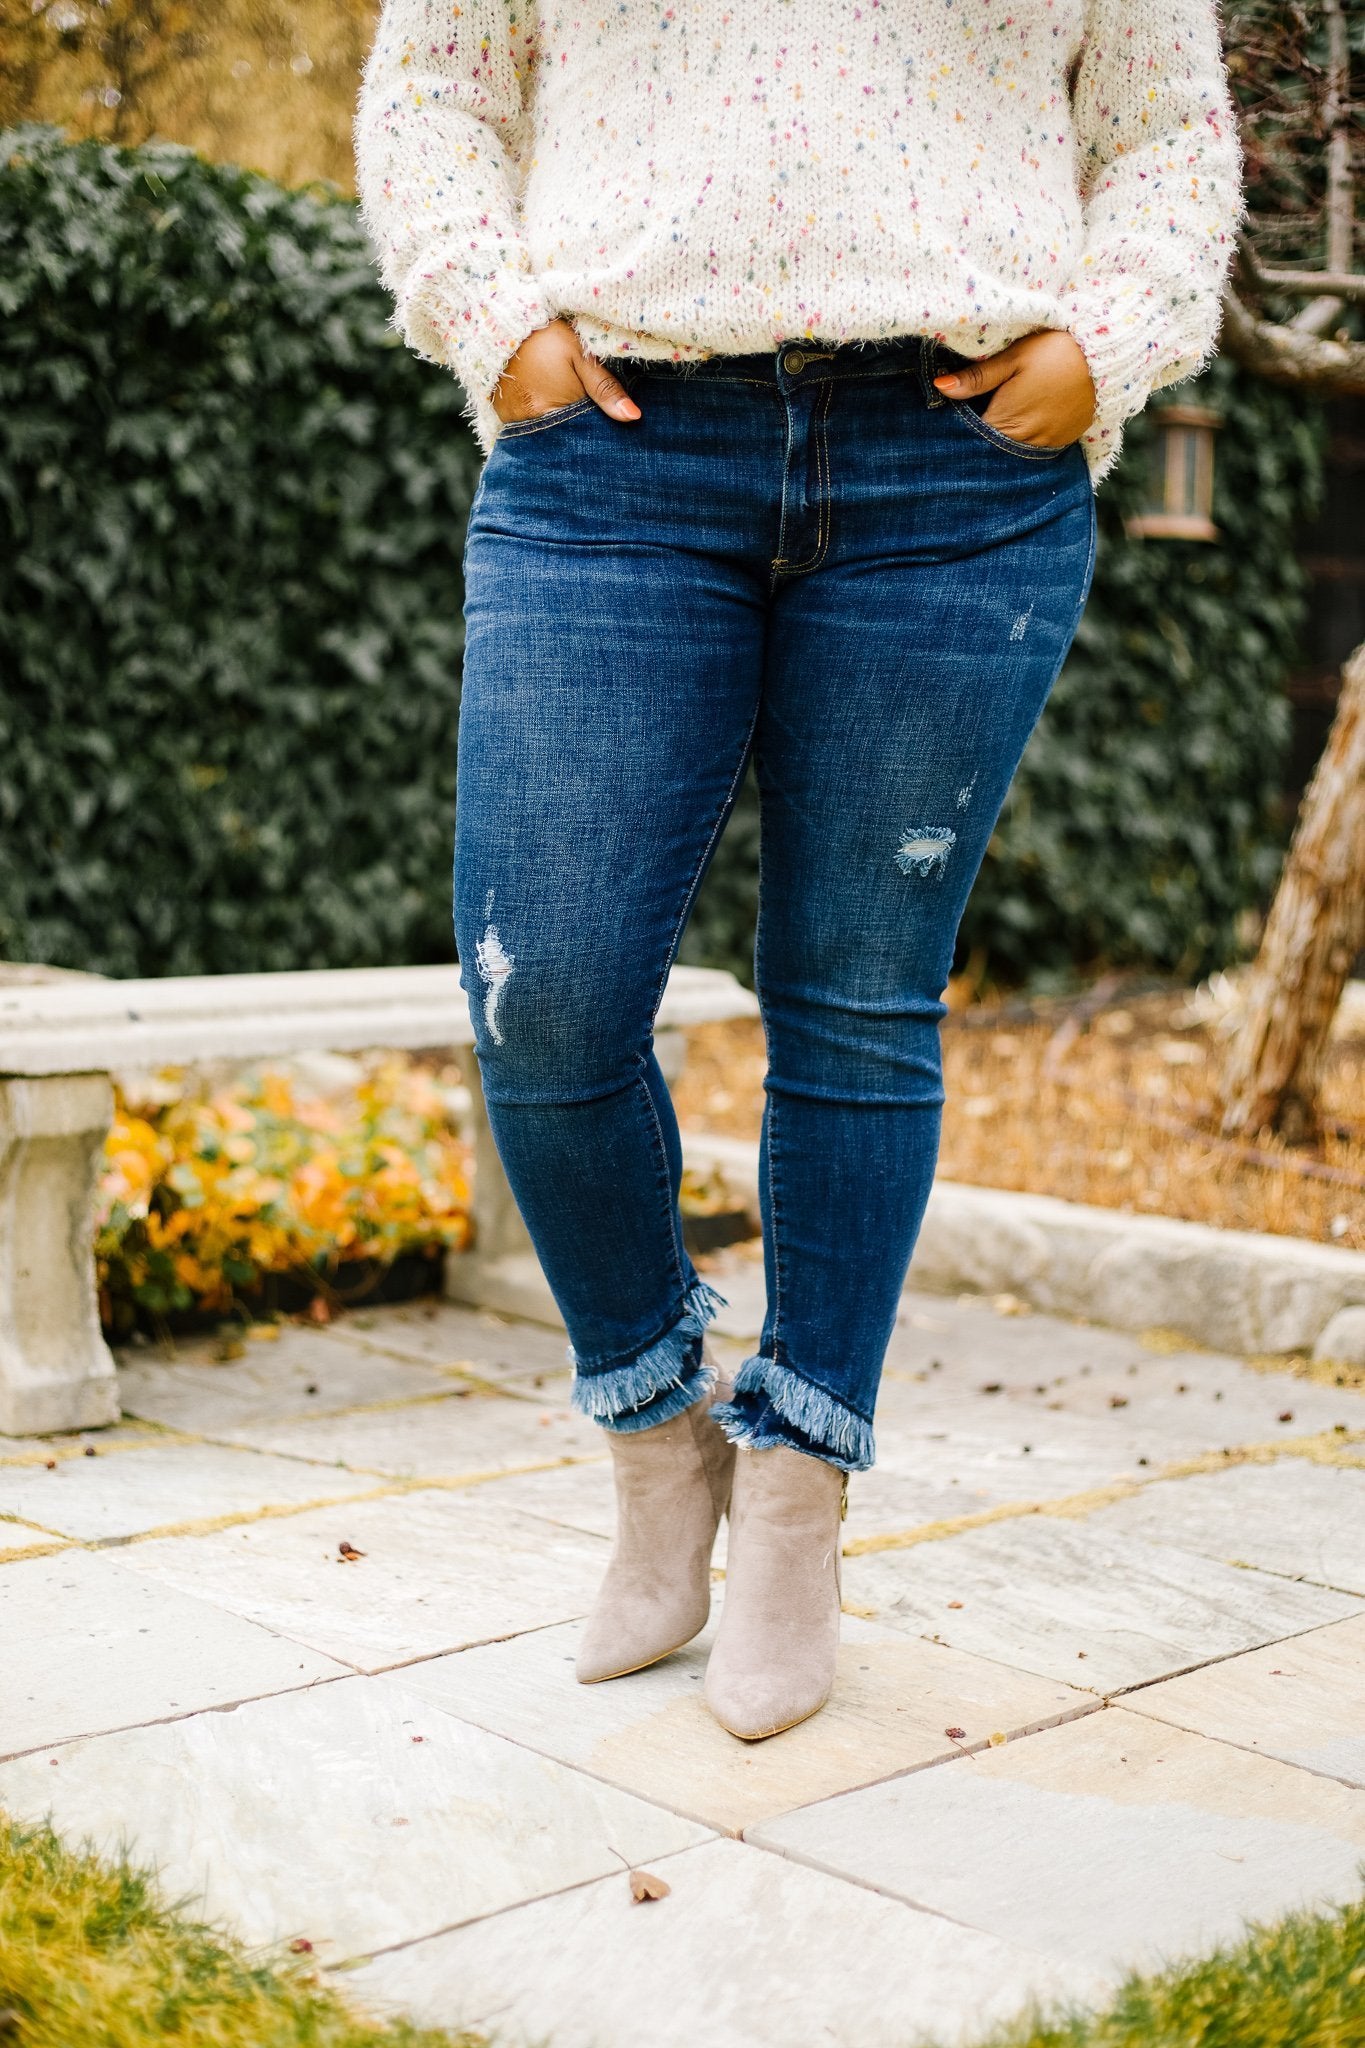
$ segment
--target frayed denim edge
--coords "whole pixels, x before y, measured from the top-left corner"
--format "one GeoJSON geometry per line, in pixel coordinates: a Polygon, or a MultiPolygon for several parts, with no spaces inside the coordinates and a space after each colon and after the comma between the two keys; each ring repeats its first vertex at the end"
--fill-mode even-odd
{"type": "Polygon", "coordinates": [[[758,1355],[746,1360],[735,1382],[732,1400],[713,1408],[712,1413],[730,1441],[746,1449],[807,1448],[771,1431],[760,1432],[733,1403],[743,1394],[765,1394],[781,1417],[803,1433],[827,1460],[848,1473],[871,1468],[876,1454],[873,1426],[835,1398],[777,1361],[758,1355]]]}
{"type": "Polygon", "coordinates": [[[725,1300],[704,1282],[697,1279],[684,1298],[684,1314],[661,1339],[628,1364],[595,1373],[585,1368],[571,1348],[570,1355],[576,1369],[571,1399],[573,1408],[610,1428],[624,1432],[661,1423],[682,1412],[714,1384],[714,1370],[707,1364],[698,1365],[691,1355],[694,1342],[704,1331],[725,1300]],[[648,1420],[622,1419],[653,1402],[648,1420]]]}

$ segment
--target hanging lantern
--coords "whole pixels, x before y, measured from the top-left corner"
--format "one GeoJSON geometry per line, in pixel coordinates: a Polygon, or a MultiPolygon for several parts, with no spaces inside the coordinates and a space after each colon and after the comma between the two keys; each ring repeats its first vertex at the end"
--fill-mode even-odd
{"type": "Polygon", "coordinates": [[[1140,513],[1126,521],[1126,530],[1131,537],[1204,541],[1217,541],[1221,536],[1211,517],[1214,474],[1214,439],[1224,417],[1209,407],[1192,404],[1174,404],[1156,408],[1151,416],[1155,437],[1147,501],[1140,513]]]}

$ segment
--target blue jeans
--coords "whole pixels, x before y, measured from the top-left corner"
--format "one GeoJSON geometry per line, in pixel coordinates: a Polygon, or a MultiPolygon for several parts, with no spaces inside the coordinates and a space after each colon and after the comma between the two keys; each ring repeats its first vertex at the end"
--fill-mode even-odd
{"type": "Polygon", "coordinates": [[[494,1140],[572,1340],[576,1405],[615,1431],[639,1429],[676,1415],[704,1389],[701,1332],[716,1303],[683,1249],[677,1198],[682,1161],[675,1115],[652,1049],[652,1022],[696,892],[752,755],[761,801],[761,891],[755,974],[770,1057],[760,1174],[768,1307],[759,1353],[744,1365],[721,1421],[739,1443],[793,1446],[853,1471],[873,1462],[873,1415],[882,1361],[936,1164],[942,1094],[939,1027],[958,923],[1012,777],[1073,636],[1093,570],[1095,512],[1082,452],[1020,447],[932,387],[951,359],[917,339],[862,347],[801,346],[693,366],[613,364],[644,412],[638,424],[614,423],[587,399],[502,430],[470,514],[456,849],[456,931],[494,1140]]]}

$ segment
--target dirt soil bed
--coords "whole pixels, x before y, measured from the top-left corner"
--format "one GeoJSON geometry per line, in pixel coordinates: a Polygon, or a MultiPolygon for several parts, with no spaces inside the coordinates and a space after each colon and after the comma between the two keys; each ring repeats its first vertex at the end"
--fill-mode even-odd
{"type": "MultiPolygon", "coordinates": [[[[1324,1107],[1328,1130],[1320,1147],[1299,1151],[1269,1139],[1249,1147],[1218,1140],[1210,1124],[1211,1098],[1222,1043],[1186,990],[1119,998],[1107,1004],[982,1003],[949,1017],[943,1029],[947,1098],[940,1172],[944,1178],[1240,1229],[1294,1235],[1365,1251],[1365,1036],[1338,1037],[1331,1051],[1324,1107]]],[[[695,1028],[677,1099],[683,1125],[698,1131],[756,1139],[762,1114],[764,1054],[761,1026],[748,1021],[695,1028]]]]}

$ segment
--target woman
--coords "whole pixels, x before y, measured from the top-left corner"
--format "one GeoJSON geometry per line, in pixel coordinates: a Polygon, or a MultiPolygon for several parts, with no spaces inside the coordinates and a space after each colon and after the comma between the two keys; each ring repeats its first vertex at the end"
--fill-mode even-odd
{"type": "Polygon", "coordinates": [[[456,856],[456,929],[494,1139],[573,1341],[576,1404],[609,1431],[617,1488],[618,1542],[578,1658],[584,1683],[644,1668],[692,1638],[707,1622],[711,1546],[728,1503],[731,1522],[723,1619],[707,1671],[707,1699],[724,1727],[755,1740],[815,1713],[830,1693],[837,1644],[839,1525],[846,1474],[871,1465],[877,1380],[935,1165],[942,1095],[938,1029],[960,916],[1014,771],[1075,631],[1094,563],[1093,485],[1117,456],[1123,420],[1208,354],[1239,206],[1237,154],[1210,0],[621,0],[590,10],[549,0],[386,0],[362,95],[357,134],[361,195],[406,340],[459,377],[488,458],[470,518],[456,856]],[[761,796],[762,880],[756,975],[770,1054],[761,1172],[768,1312],[759,1350],[717,1400],[701,1337],[715,1304],[681,1244],[677,1124],[651,1046],[652,1019],[696,891],[751,757],[761,796]]]}

